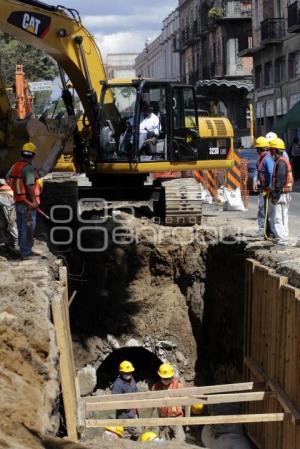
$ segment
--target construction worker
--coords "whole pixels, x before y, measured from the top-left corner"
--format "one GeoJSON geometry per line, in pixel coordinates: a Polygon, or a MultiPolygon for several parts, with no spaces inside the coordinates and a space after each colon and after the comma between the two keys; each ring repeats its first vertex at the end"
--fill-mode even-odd
{"type": "Polygon", "coordinates": [[[161,438],[160,438],[158,434],[152,431],[144,431],[140,436],[138,440],[140,442],[148,442],[163,443],[165,440],[161,438]]]}
{"type": "MultiPolygon", "coordinates": [[[[159,368],[157,373],[160,378],[159,382],[153,385],[152,391],[175,389],[179,389],[183,387],[179,380],[174,377],[174,370],[173,366],[167,363],[163,363],[159,368]]],[[[170,440],[174,438],[178,441],[181,442],[185,441],[185,433],[182,426],[169,426],[167,427],[161,427],[160,436],[167,440],[170,440]]],[[[159,417],[165,418],[172,417],[183,417],[183,411],[182,407],[178,406],[171,406],[169,407],[162,407],[158,409],[158,413],[159,417]]]]}
{"type": "MultiPolygon", "coordinates": [[[[133,373],[135,369],[133,365],[130,361],[124,361],[120,362],[119,369],[119,375],[115,381],[112,386],[112,394],[117,394],[132,393],[139,392],[135,381],[133,377],[133,373]]],[[[124,409],[116,411],[116,419],[133,419],[138,417],[138,411],[135,409],[124,409]]],[[[134,438],[138,436],[136,428],[130,428],[126,427],[124,434],[124,438],[134,438]]]]}
{"type": "Polygon", "coordinates": [[[103,440],[107,441],[118,440],[124,438],[124,427],[120,426],[107,426],[104,431],[102,435],[103,440]]]}
{"type": "MultiPolygon", "coordinates": [[[[273,171],[274,165],[274,161],[268,149],[269,143],[265,137],[261,136],[256,139],[255,146],[259,157],[257,165],[257,174],[254,179],[254,184],[255,190],[258,190],[258,213],[257,217],[258,223],[258,234],[261,236],[265,236],[265,230],[268,236],[270,235],[269,229],[268,222],[266,224],[267,203],[268,196],[271,188],[273,171]],[[264,225],[267,224],[266,231],[264,225]]],[[[273,228],[270,232],[274,232],[273,228]]]]}
{"type": "Polygon", "coordinates": [[[293,181],[292,168],[289,160],[284,157],[283,154],[285,150],[285,144],[283,140],[279,138],[275,138],[269,143],[271,154],[275,161],[272,178],[271,202],[272,204],[271,219],[275,232],[275,237],[278,239],[276,244],[283,246],[288,246],[289,242],[288,211],[291,199],[291,194],[293,186],[293,181]]]}
{"type": "MultiPolygon", "coordinates": [[[[266,134],[266,138],[268,142],[268,144],[273,140],[279,137],[278,136],[275,132],[273,132],[271,131],[266,134]]],[[[289,161],[289,156],[286,150],[283,153],[283,157],[287,158],[289,161]]]]}
{"type": "Polygon", "coordinates": [[[29,141],[28,143],[24,144],[21,151],[21,159],[11,167],[6,177],[8,183],[13,191],[15,203],[16,211],[18,234],[18,242],[20,250],[21,259],[27,259],[34,255],[32,251],[34,241],[33,237],[36,225],[36,210],[40,203],[40,191],[39,174],[33,167],[32,163],[37,151],[36,145],[29,141]]]}

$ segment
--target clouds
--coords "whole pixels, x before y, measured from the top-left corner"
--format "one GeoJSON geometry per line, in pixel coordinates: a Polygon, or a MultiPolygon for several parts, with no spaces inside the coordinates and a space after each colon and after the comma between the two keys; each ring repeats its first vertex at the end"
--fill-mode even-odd
{"type": "MultiPolygon", "coordinates": [[[[82,18],[83,24],[94,34],[104,59],[108,53],[125,52],[135,52],[139,53],[144,47],[144,43],[149,37],[154,38],[159,34],[162,26],[162,21],[178,4],[178,0],[164,0],[162,5],[162,0],[132,0],[128,3],[123,0],[99,1],[91,0],[64,0],[62,3],[67,7],[73,8],[78,10],[82,18]]],[[[53,0],[44,0],[53,5],[58,3],[53,0]]]]}

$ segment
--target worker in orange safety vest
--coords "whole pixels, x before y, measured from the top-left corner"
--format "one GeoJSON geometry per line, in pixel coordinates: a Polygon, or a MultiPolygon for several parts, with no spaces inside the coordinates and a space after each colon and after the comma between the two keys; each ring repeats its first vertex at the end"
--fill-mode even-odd
{"type": "Polygon", "coordinates": [[[284,156],[285,148],[285,144],[283,140],[279,138],[274,138],[269,145],[271,154],[275,161],[272,178],[271,203],[271,212],[270,216],[275,230],[275,236],[277,240],[277,245],[284,246],[289,246],[289,241],[288,212],[291,199],[291,194],[293,187],[293,183],[294,183],[291,164],[288,159],[284,156]]]}
{"type": "MultiPolygon", "coordinates": [[[[179,389],[183,387],[180,381],[176,378],[173,366],[167,363],[163,363],[159,368],[157,373],[160,379],[158,382],[153,385],[152,390],[154,391],[175,389],[179,389]]],[[[167,440],[175,439],[180,442],[185,441],[185,433],[182,426],[170,426],[166,427],[161,427],[159,436],[167,440]]],[[[165,418],[172,417],[183,417],[183,410],[181,406],[170,406],[168,407],[164,407],[158,408],[158,413],[159,417],[165,418]]]]}
{"type": "Polygon", "coordinates": [[[21,151],[21,159],[13,165],[6,176],[7,182],[13,191],[16,210],[18,234],[18,242],[20,250],[21,259],[27,259],[35,255],[32,251],[34,241],[33,237],[36,225],[36,211],[40,203],[40,193],[41,189],[39,179],[39,174],[33,167],[32,163],[37,151],[36,145],[30,142],[24,144],[21,151]]]}

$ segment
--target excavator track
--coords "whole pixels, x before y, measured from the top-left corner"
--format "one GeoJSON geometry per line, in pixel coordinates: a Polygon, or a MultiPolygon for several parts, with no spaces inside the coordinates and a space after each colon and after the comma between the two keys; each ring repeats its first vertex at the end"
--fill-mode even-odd
{"type": "Polygon", "coordinates": [[[165,191],[165,225],[170,226],[192,226],[196,224],[201,224],[202,218],[202,189],[200,184],[193,178],[180,178],[163,182],[163,184],[165,191]]]}

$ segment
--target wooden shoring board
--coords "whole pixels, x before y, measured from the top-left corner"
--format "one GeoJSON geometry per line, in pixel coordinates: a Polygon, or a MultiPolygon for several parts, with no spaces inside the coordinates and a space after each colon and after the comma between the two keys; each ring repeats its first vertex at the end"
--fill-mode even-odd
{"type": "MultiPolygon", "coordinates": [[[[297,329],[297,305],[299,293],[295,288],[288,285],[283,287],[284,298],[287,304],[287,314],[286,337],[286,347],[285,370],[285,380],[284,389],[289,397],[296,398],[297,392],[299,374],[297,371],[297,342],[300,329],[297,329]]],[[[284,425],[284,448],[297,449],[296,444],[296,428],[287,421],[284,425]]]]}
{"type": "Polygon", "coordinates": [[[139,427],[173,426],[196,425],[204,425],[211,424],[209,425],[243,423],[264,422],[283,422],[285,414],[283,413],[266,413],[264,414],[227,415],[200,417],[186,417],[164,418],[148,418],[126,419],[87,419],[86,424],[86,428],[94,428],[110,426],[139,427]]]}
{"type": "MultiPolygon", "coordinates": [[[[262,387],[262,383],[244,382],[243,383],[215,385],[196,387],[180,388],[180,395],[184,396],[187,395],[199,396],[204,395],[222,393],[228,393],[252,391],[257,388],[258,389],[262,387]]],[[[152,391],[136,393],[129,393],[110,395],[89,396],[82,398],[83,401],[91,403],[94,402],[100,402],[123,401],[141,399],[147,399],[164,398],[166,395],[166,390],[161,390],[159,391],[152,391]]],[[[176,390],[168,390],[167,393],[168,397],[178,397],[178,389],[176,390]]]]}
{"type": "MultiPolygon", "coordinates": [[[[282,304],[281,306],[282,287],[288,283],[288,279],[285,277],[274,274],[269,276],[270,288],[272,295],[272,334],[270,364],[270,369],[269,376],[273,379],[278,379],[280,370],[279,353],[281,345],[280,337],[281,319],[282,321],[281,312],[282,304]]],[[[273,426],[273,431],[270,435],[270,444],[273,444],[274,449],[281,449],[283,444],[283,425],[273,426]]],[[[282,406],[278,404],[278,409],[282,406]]]]}
{"type": "MultiPolygon", "coordinates": [[[[155,408],[174,406],[183,406],[192,405],[198,403],[208,404],[206,405],[229,403],[235,403],[253,401],[262,401],[272,396],[274,393],[266,392],[234,393],[228,394],[218,394],[199,398],[190,396],[189,397],[183,396],[179,396],[180,391],[178,389],[177,392],[178,396],[173,398],[163,397],[165,398],[147,399],[142,399],[122,401],[100,402],[86,403],[86,412],[129,409],[140,409],[155,408]]],[[[166,390],[165,395],[169,394],[166,390]]],[[[114,395],[110,396],[113,398],[114,395]]]]}
{"type": "Polygon", "coordinates": [[[294,425],[295,424],[300,424],[300,413],[292,401],[287,395],[286,393],[274,379],[268,378],[266,374],[262,368],[252,359],[246,356],[245,361],[246,364],[256,377],[265,383],[270,389],[274,393],[275,393],[279,403],[287,415],[289,415],[294,425]]]}
{"type": "Polygon", "coordinates": [[[60,375],[66,422],[68,437],[71,441],[76,442],[78,441],[77,427],[77,412],[78,408],[77,399],[77,393],[75,383],[74,369],[72,347],[70,344],[70,330],[68,312],[66,314],[65,299],[68,294],[67,289],[67,285],[65,284],[54,297],[52,301],[52,310],[53,318],[56,334],[56,339],[59,352],[60,375]]]}

